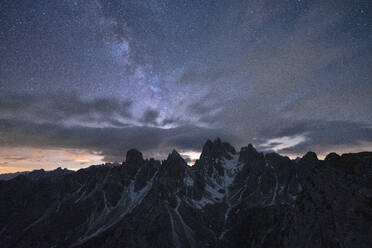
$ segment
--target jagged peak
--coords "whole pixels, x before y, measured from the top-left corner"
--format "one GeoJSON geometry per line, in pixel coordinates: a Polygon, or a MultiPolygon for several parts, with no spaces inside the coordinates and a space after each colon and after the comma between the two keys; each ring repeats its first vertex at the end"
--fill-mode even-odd
{"type": "Polygon", "coordinates": [[[163,163],[168,163],[170,162],[175,163],[173,162],[181,163],[185,163],[186,165],[186,161],[183,158],[178,152],[177,150],[173,149],[171,153],[170,152],[166,160],[163,161],[163,163]]]}
{"type": "Polygon", "coordinates": [[[209,138],[204,144],[202,150],[202,154],[207,152],[212,149],[210,148],[213,147],[213,143],[209,138]]]}
{"type": "Polygon", "coordinates": [[[186,162],[178,152],[177,152],[174,148],[170,154],[169,154],[167,158],[163,163],[166,164],[172,163],[173,165],[174,163],[179,164],[186,165],[186,162]]]}
{"type": "Polygon", "coordinates": [[[177,179],[182,178],[184,177],[186,168],[188,167],[185,161],[178,152],[174,149],[173,150],[170,154],[169,154],[167,159],[162,163],[161,170],[160,174],[163,176],[172,178],[177,179]]]}
{"type": "Polygon", "coordinates": [[[220,158],[225,157],[223,158],[231,159],[231,155],[235,155],[236,154],[236,150],[235,149],[230,143],[226,142],[222,142],[220,138],[216,138],[213,142],[209,139],[206,141],[203,147],[201,155],[201,158],[220,158]]]}
{"type": "Polygon", "coordinates": [[[168,157],[180,157],[183,158],[181,156],[176,149],[173,149],[171,153],[170,153],[168,157]]]}

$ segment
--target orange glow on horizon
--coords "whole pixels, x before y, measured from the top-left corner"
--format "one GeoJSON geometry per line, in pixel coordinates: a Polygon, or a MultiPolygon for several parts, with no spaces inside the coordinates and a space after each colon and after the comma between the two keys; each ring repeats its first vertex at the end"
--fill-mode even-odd
{"type": "Polygon", "coordinates": [[[17,147],[15,148],[2,148],[0,151],[0,174],[7,173],[11,173],[23,171],[30,171],[36,169],[52,170],[59,167],[75,170],[95,164],[99,164],[103,163],[101,155],[93,154],[87,151],[75,149],[45,149],[35,148],[17,147]]]}

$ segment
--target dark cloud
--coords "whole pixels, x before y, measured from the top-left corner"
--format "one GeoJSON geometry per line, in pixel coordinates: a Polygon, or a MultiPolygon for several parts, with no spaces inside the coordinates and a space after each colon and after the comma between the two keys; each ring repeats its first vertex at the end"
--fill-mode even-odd
{"type": "Polygon", "coordinates": [[[141,121],[147,124],[156,124],[157,122],[157,120],[159,116],[159,112],[155,110],[149,109],[151,110],[146,110],[143,115],[141,119],[141,121]]]}
{"type": "Polygon", "coordinates": [[[345,151],[350,147],[368,148],[371,141],[370,127],[372,123],[372,62],[371,5],[366,1],[317,0],[309,1],[183,1],[54,1],[27,0],[22,4],[16,1],[5,1],[0,10],[1,37],[0,42],[0,134],[0,144],[4,147],[32,146],[41,147],[79,148],[103,154],[107,161],[120,159],[125,149],[135,147],[160,157],[173,148],[199,150],[207,138],[221,137],[238,147],[251,142],[265,149],[275,148],[284,153],[304,153],[308,150],[320,151],[341,148],[345,151]]]}
{"type": "Polygon", "coordinates": [[[323,154],[328,152],[333,149],[338,149],[338,147],[343,149],[359,147],[362,149],[372,147],[372,126],[368,124],[346,121],[330,121],[316,120],[318,121],[308,120],[288,126],[284,128],[268,127],[262,131],[262,137],[267,137],[259,142],[264,143],[269,142],[268,146],[261,148],[272,148],[279,147],[282,143],[274,141],[279,138],[288,137],[290,143],[290,140],[294,140],[298,137],[303,137],[299,143],[293,146],[286,147],[276,151],[284,153],[301,154],[310,150],[323,154]]]}
{"type": "Polygon", "coordinates": [[[175,122],[175,120],[171,119],[165,119],[162,121],[162,125],[165,126],[171,124],[175,122]]]}
{"type": "Polygon", "coordinates": [[[71,121],[80,121],[86,123],[105,123],[117,126],[122,126],[126,124],[117,119],[133,119],[130,111],[131,105],[131,101],[120,101],[114,98],[102,98],[84,99],[79,97],[77,93],[69,94],[64,93],[58,94],[19,94],[6,92],[2,92],[0,95],[0,116],[4,118],[5,117],[23,120],[33,120],[39,122],[61,122],[65,123],[71,121]]]}
{"type": "Polygon", "coordinates": [[[132,148],[139,149],[149,156],[164,157],[172,148],[176,148],[180,150],[194,150],[199,151],[207,138],[213,139],[220,136],[224,137],[222,130],[211,129],[194,126],[181,126],[176,128],[164,129],[153,127],[138,127],[140,126],[117,128],[113,127],[97,128],[91,127],[71,126],[69,127],[48,123],[39,124],[25,121],[7,120],[0,120],[0,145],[5,146],[16,147],[21,146],[37,148],[64,148],[81,149],[100,154],[104,156],[105,161],[121,161],[126,151],[132,148]]]}

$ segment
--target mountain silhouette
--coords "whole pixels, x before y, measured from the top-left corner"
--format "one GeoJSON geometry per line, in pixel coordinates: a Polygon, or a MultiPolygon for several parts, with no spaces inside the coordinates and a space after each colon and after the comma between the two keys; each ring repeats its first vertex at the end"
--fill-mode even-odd
{"type": "Polygon", "coordinates": [[[338,155],[334,153],[329,154],[325,160],[319,160],[314,152],[310,152],[300,159],[293,160],[275,153],[264,154],[259,152],[250,144],[238,152],[229,143],[216,139],[205,143],[199,160],[193,166],[189,166],[175,149],[163,162],[152,159],[144,159],[140,151],[133,149],[127,152],[126,160],[121,164],[109,164],[81,169],[75,172],[59,169],[52,172],[28,173],[0,183],[0,246],[4,248],[31,247],[147,247],[286,247],[290,248],[305,247],[372,247],[372,153],[368,152],[338,155]]]}

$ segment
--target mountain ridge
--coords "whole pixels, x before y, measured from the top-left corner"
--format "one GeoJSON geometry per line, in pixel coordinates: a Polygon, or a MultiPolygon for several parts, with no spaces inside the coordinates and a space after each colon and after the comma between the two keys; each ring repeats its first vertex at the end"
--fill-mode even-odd
{"type": "Polygon", "coordinates": [[[330,154],[323,160],[318,160],[315,153],[309,152],[297,161],[275,153],[264,154],[259,152],[251,145],[244,147],[238,152],[228,143],[218,139],[205,142],[200,158],[190,167],[175,149],[163,162],[152,159],[143,159],[142,153],[135,149],[129,150],[124,163],[108,166],[93,166],[74,172],[65,173],[58,178],[46,176],[32,179],[26,175],[7,181],[0,181],[0,243],[5,247],[196,247],[368,247],[372,242],[372,232],[359,230],[357,226],[349,224],[355,222],[363,226],[365,230],[372,230],[372,152],[340,155],[330,154]],[[334,231],[330,229],[335,225],[342,228],[334,231]],[[348,218],[341,219],[342,214],[349,214],[348,218]],[[340,192],[333,188],[333,184],[339,188],[340,192]]]}

